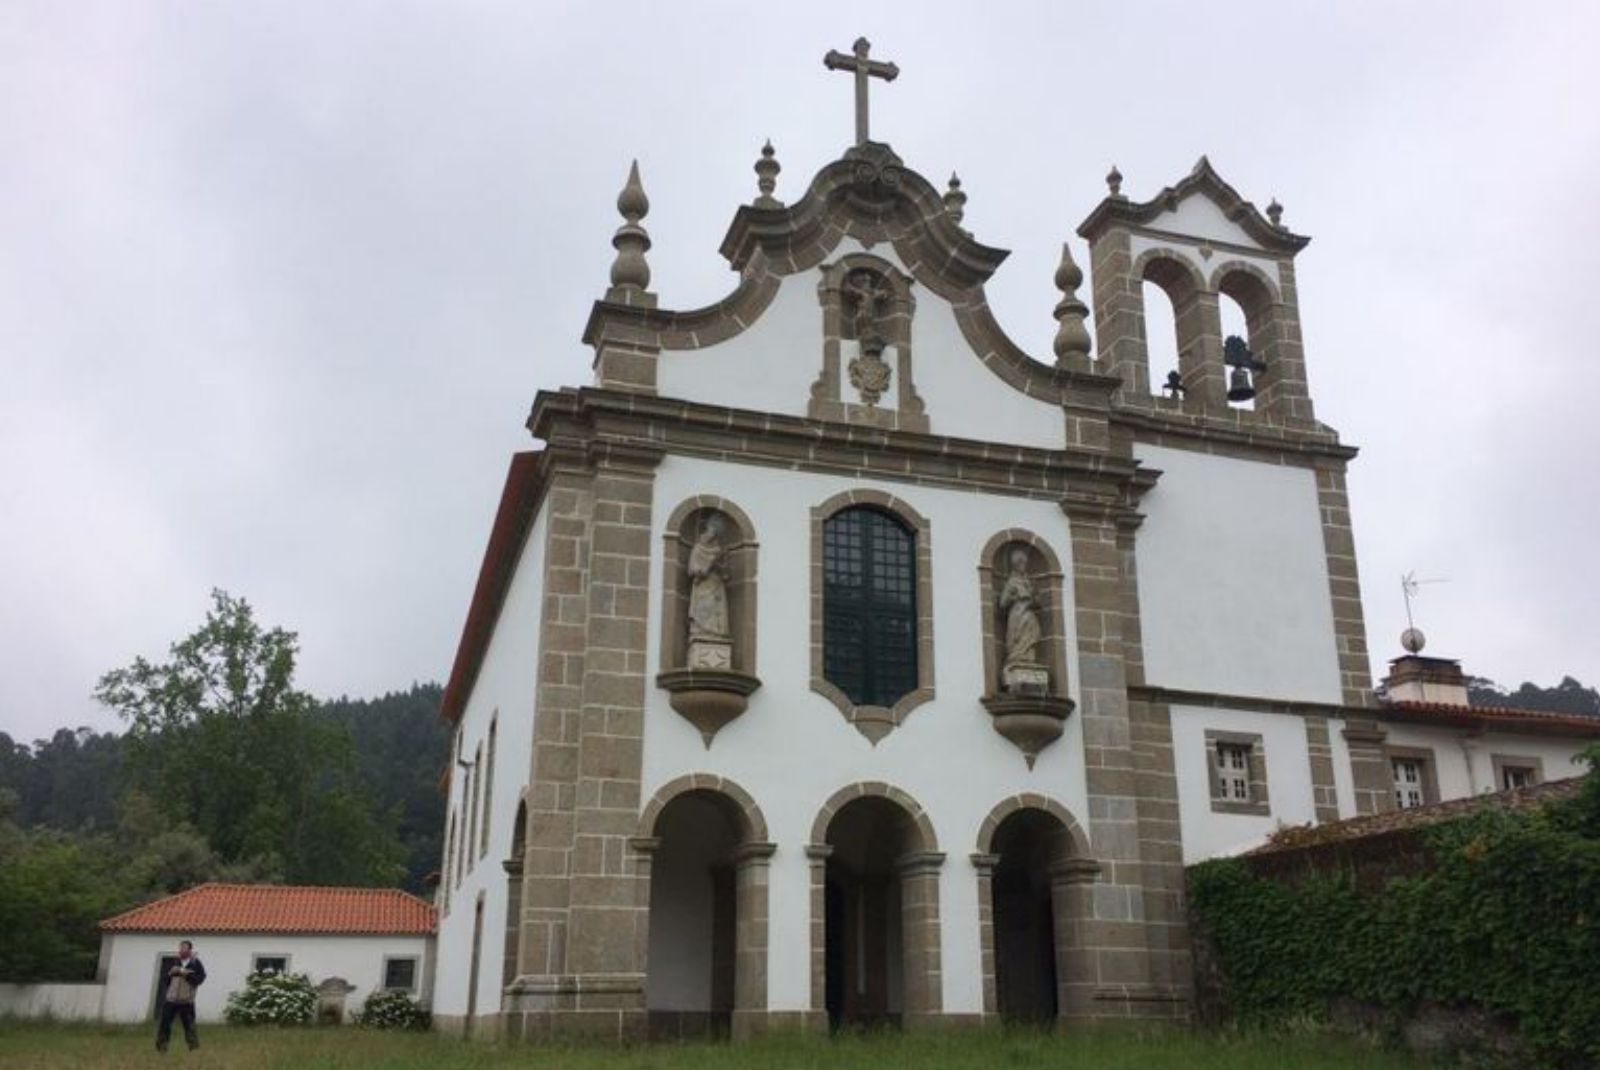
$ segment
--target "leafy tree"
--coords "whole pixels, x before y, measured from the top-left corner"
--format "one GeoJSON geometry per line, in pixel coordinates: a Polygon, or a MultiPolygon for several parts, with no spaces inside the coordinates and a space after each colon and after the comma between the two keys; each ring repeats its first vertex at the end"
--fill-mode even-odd
{"type": "Polygon", "coordinates": [[[1468,681],[1469,700],[1473,706],[1497,706],[1581,715],[1600,716],[1600,690],[1583,684],[1569,674],[1553,687],[1545,688],[1526,681],[1516,690],[1509,692],[1490,679],[1471,676],[1468,681]]]}
{"type": "Polygon", "coordinates": [[[157,664],[139,656],[130,666],[105,674],[95,696],[129,723],[129,782],[147,794],[168,821],[193,825],[222,863],[275,870],[294,883],[387,884],[399,879],[401,849],[390,827],[375,814],[357,786],[349,734],[327,719],[314,717],[315,700],[293,685],[298,642],[293,632],[258,625],[249,603],[218,590],[201,628],[171,646],[169,660],[157,664]]]}
{"type": "Polygon", "coordinates": [[[122,746],[119,737],[110,733],[98,734],[85,727],[74,730],[61,728],[49,740],[37,740],[30,749],[0,732],[0,783],[17,794],[16,822],[23,827],[42,825],[65,829],[88,827],[107,831],[114,825],[116,798],[121,779],[122,746]]]}

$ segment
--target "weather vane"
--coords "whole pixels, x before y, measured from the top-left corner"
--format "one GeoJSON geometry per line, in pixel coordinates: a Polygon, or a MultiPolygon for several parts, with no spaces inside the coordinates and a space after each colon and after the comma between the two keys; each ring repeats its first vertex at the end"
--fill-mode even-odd
{"type": "Polygon", "coordinates": [[[1413,618],[1412,599],[1419,594],[1419,587],[1423,584],[1449,582],[1445,578],[1431,579],[1417,579],[1414,570],[1402,575],[1401,582],[1407,620],[1407,628],[1401,635],[1401,645],[1411,654],[1421,653],[1427,639],[1423,632],[1415,627],[1413,618]]]}

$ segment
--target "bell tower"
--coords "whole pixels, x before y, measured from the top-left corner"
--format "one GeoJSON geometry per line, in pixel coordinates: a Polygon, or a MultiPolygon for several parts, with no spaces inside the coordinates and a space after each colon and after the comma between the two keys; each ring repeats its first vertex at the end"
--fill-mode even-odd
{"type": "Polygon", "coordinates": [[[1099,369],[1123,380],[1115,400],[1121,407],[1220,416],[1240,424],[1310,430],[1317,428],[1307,387],[1293,258],[1309,241],[1281,224],[1282,207],[1274,200],[1263,214],[1222,179],[1203,156],[1189,174],[1148,201],[1135,202],[1121,192],[1123,177],[1114,167],[1107,177],[1109,193],[1077,229],[1090,246],[1099,369]],[[1161,287],[1172,301],[1178,345],[1178,370],[1166,383],[1152,381],[1142,287],[1147,280],[1161,287]],[[1237,302],[1246,316],[1246,336],[1231,344],[1224,336],[1219,305],[1224,296],[1237,302]]]}

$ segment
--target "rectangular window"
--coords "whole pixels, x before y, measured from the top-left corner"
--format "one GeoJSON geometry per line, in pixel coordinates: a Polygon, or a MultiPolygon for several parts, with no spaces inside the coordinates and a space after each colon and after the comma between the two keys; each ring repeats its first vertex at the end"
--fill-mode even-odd
{"type": "Polygon", "coordinates": [[[1397,808],[1404,809],[1419,807],[1425,804],[1424,760],[1420,758],[1406,757],[1391,758],[1396,804],[1397,808]]]}
{"type": "Polygon", "coordinates": [[[277,974],[283,974],[288,971],[289,957],[285,955],[275,955],[257,954],[252,957],[252,969],[255,973],[269,970],[277,974]]]}
{"type": "Polygon", "coordinates": [[[1229,801],[1250,802],[1250,782],[1249,768],[1250,746],[1231,743],[1219,743],[1217,747],[1218,763],[1223,798],[1229,801]]]}
{"type": "Polygon", "coordinates": [[[391,990],[416,991],[417,959],[413,957],[386,958],[384,965],[384,977],[383,988],[391,990]]]}
{"type": "Polygon", "coordinates": [[[1537,783],[1536,771],[1530,766],[1504,765],[1502,769],[1502,790],[1510,790],[1532,786],[1537,783]]]}

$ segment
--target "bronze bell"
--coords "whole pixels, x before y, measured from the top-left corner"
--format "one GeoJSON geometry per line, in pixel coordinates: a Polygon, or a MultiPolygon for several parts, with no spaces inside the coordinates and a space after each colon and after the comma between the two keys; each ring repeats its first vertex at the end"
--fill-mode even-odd
{"type": "Polygon", "coordinates": [[[1256,395],[1256,390],[1252,382],[1250,371],[1246,368],[1241,366],[1233,369],[1230,375],[1229,386],[1226,396],[1230,402],[1242,402],[1252,400],[1256,395]]]}

